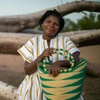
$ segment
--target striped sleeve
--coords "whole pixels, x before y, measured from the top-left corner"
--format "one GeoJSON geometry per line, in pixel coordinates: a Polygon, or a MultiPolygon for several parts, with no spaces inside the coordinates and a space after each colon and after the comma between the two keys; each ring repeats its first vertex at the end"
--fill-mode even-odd
{"type": "Polygon", "coordinates": [[[76,46],[70,39],[69,37],[65,37],[65,46],[68,51],[72,54],[77,51],[80,52],[80,51],[76,46]]]}
{"type": "Polygon", "coordinates": [[[33,55],[33,50],[34,44],[33,39],[30,39],[29,41],[20,48],[17,50],[20,55],[21,55],[23,59],[30,63],[33,61],[34,53],[33,55]]]}

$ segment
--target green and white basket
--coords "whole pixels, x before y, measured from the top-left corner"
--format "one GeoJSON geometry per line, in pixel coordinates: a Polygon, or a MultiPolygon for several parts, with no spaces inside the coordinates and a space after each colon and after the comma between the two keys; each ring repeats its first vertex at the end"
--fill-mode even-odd
{"type": "Polygon", "coordinates": [[[86,59],[83,59],[78,62],[76,66],[74,66],[74,59],[72,55],[73,54],[70,54],[66,49],[65,51],[62,49],[55,49],[55,51],[54,52],[59,54],[63,56],[64,58],[70,62],[71,66],[71,67],[67,69],[68,68],[64,69],[66,68],[61,68],[61,72],[60,73],[57,77],[49,76],[48,73],[48,68],[51,66],[52,62],[50,61],[51,62],[46,62],[46,57],[43,61],[39,61],[38,64],[38,70],[40,75],[40,79],[43,91],[45,96],[47,100],[75,100],[79,99],[80,95],[82,91],[83,84],[86,70],[86,61],[87,63],[86,59]],[[71,56],[69,57],[65,56],[68,54],[71,56]],[[62,52],[63,50],[63,54],[62,52]]]}

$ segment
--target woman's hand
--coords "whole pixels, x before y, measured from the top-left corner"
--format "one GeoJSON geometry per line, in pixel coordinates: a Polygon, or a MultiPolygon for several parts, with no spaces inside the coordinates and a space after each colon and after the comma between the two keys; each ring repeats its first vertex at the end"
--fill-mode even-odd
{"type": "Polygon", "coordinates": [[[59,74],[61,69],[60,70],[61,67],[58,61],[55,62],[51,65],[49,69],[48,74],[51,75],[51,74],[55,77],[59,74]]]}
{"type": "Polygon", "coordinates": [[[48,57],[52,55],[53,54],[53,50],[56,48],[48,48],[44,50],[41,55],[43,58],[46,57],[48,57]]]}

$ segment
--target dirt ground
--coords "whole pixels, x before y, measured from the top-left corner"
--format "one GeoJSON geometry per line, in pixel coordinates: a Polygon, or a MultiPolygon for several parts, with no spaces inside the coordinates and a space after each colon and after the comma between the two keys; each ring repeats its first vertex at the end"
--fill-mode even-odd
{"type": "MultiPolygon", "coordinates": [[[[14,86],[19,87],[17,86],[21,83],[25,76],[23,65],[24,64],[22,59],[21,56],[17,55],[1,54],[0,55],[0,80],[4,82],[6,82],[14,86]]],[[[84,99],[85,100],[100,100],[100,77],[91,77],[86,75],[83,87],[83,92],[82,92],[84,99]]],[[[95,45],[97,46],[93,46],[83,47],[79,48],[81,52],[81,57],[86,58],[87,60],[100,66],[100,45],[95,45]]],[[[1,96],[0,99],[0,100],[4,100],[1,96]]]]}

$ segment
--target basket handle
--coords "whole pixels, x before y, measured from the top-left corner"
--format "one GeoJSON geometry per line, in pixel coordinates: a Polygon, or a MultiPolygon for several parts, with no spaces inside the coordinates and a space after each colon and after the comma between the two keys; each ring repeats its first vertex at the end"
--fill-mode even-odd
{"type": "MultiPolygon", "coordinates": [[[[65,60],[66,60],[71,64],[70,68],[66,69],[61,69],[61,73],[63,71],[64,72],[71,71],[74,66],[74,58],[71,53],[67,50],[61,49],[55,48],[57,49],[55,49],[52,51],[56,54],[59,54],[63,56],[65,60]],[[62,50],[63,52],[64,53],[61,52],[62,50]],[[68,54],[69,56],[70,57],[67,56],[68,54]]],[[[47,64],[46,60],[46,56],[43,60],[43,66],[45,71],[47,71],[46,62],[47,64]]],[[[52,61],[50,59],[49,63],[52,64],[52,61]]]]}

